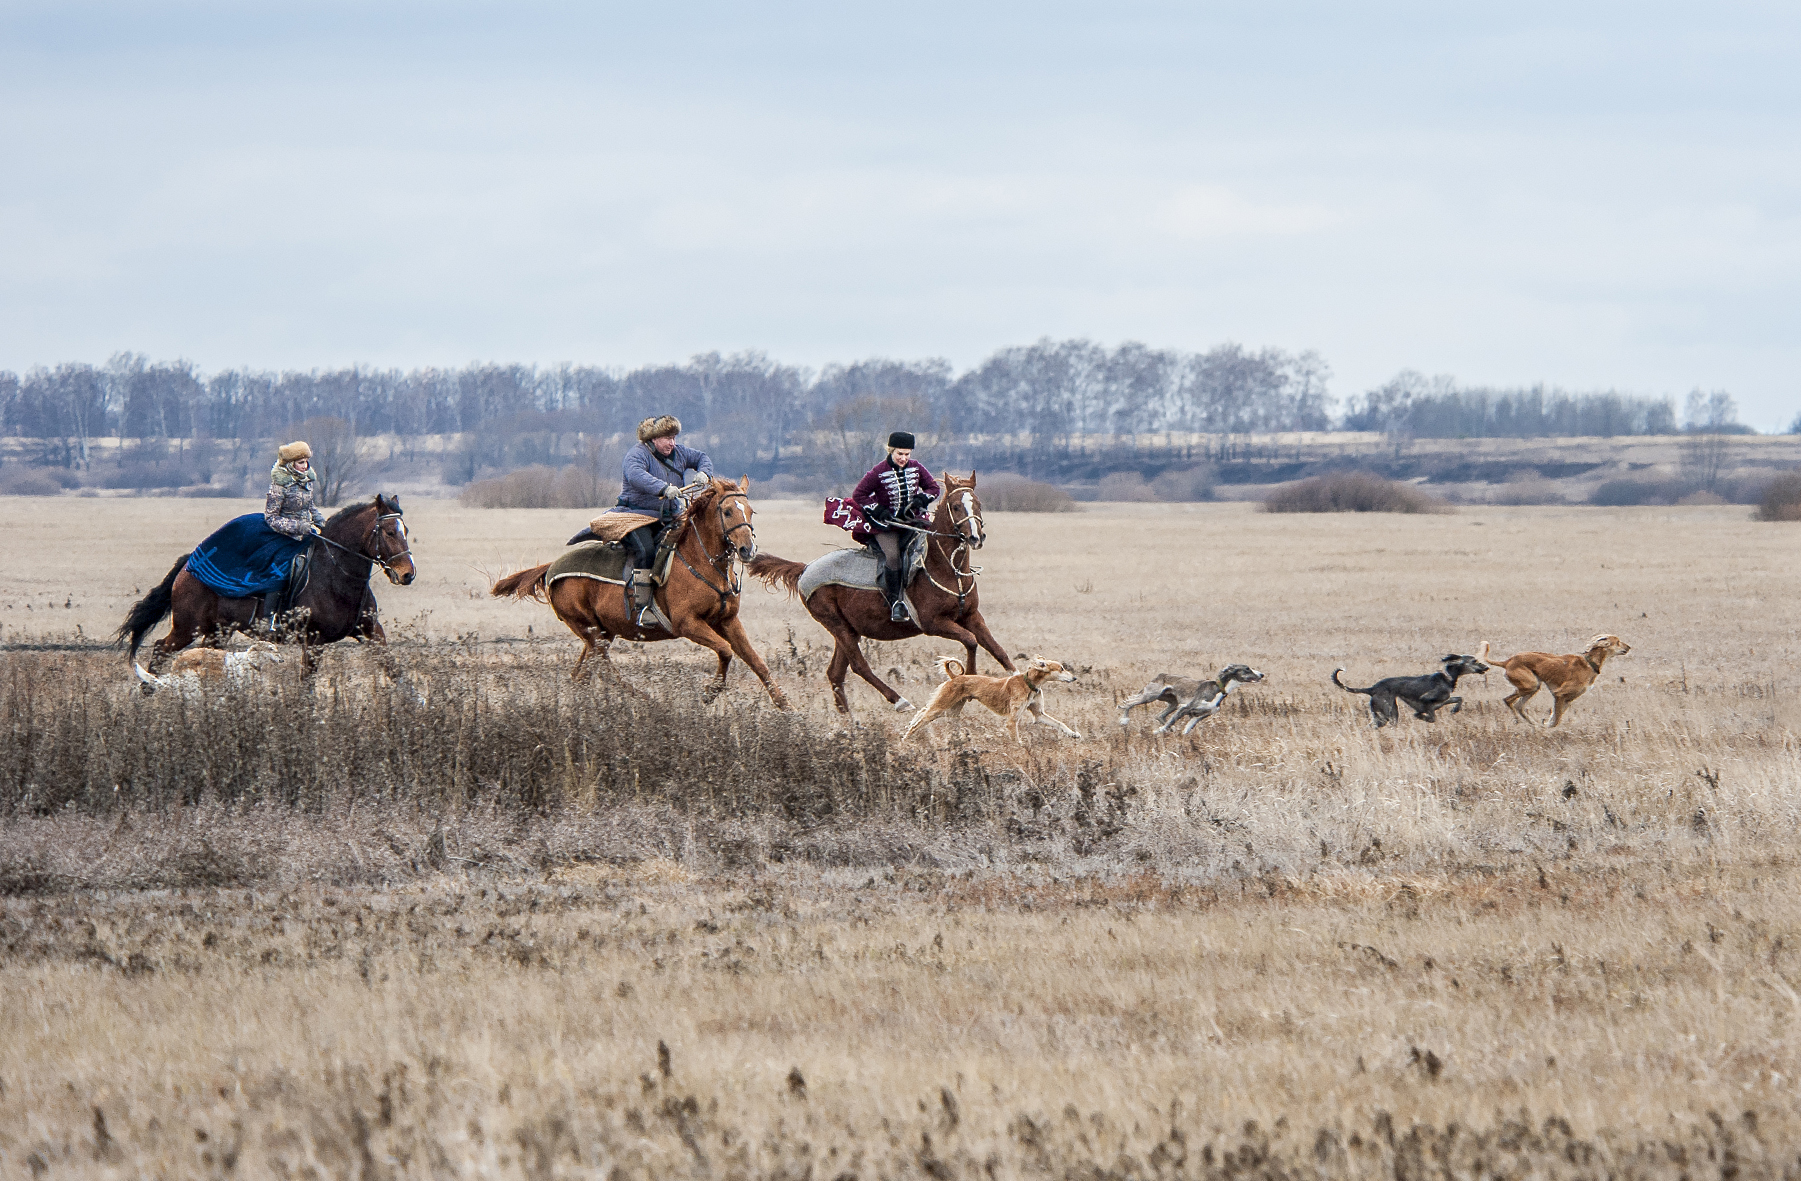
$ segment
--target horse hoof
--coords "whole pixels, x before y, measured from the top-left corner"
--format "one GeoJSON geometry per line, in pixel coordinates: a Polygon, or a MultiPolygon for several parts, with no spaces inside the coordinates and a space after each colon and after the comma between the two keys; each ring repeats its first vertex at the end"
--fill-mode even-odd
{"type": "Polygon", "coordinates": [[[912,703],[902,696],[894,702],[892,707],[896,713],[901,713],[909,712],[915,709],[912,703]]]}

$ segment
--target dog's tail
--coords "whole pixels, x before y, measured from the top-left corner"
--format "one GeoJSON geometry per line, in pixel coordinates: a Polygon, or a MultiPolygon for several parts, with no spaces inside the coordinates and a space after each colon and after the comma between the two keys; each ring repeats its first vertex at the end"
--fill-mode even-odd
{"type": "Polygon", "coordinates": [[[550,564],[546,563],[505,576],[494,583],[490,592],[493,597],[504,597],[511,596],[517,599],[533,599],[541,602],[545,601],[545,581],[550,564]]]}
{"type": "Polygon", "coordinates": [[[168,687],[169,683],[166,679],[150,674],[135,660],[131,663],[136,676],[146,687],[146,692],[152,692],[158,689],[168,687]]]}
{"type": "Polygon", "coordinates": [[[958,676],[964,675],[965,671],[961,660],[954,657],[940,657],[937,661],[941,674],[946,681],[958,676]]]}
{"type": "Polygon", "coordinates": [[[1357,688],[1344,685],[1338,675],[1346,670],[1341,666],[1335,670],[1331,676],[1333,683],[1348,693],[1368,695],[1372,692],[1373,687],[1357,688]]]}
{"type": "Polygon", "coordinates": [[[782,559],[773,555],[759,554],[746,566],[751,575],[761,580],[772,590],[785,589],[793,596],[799,596],[798,581],[806,567],[804,563],[782,559]]]}

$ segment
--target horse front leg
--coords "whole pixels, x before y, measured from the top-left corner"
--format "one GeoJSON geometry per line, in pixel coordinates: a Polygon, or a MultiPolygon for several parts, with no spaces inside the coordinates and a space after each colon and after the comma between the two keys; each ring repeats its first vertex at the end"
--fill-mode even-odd
{"type": "Polygon", "coordinates": [[[702,693],[703,704],[711,704],[725,688],[727,675],[733,654],[733,645],[722,636],[707,622],[696,617],[685,620],[672,620],[678,628],[678,635],[713,651],[718,659],[718,668],[715,679],[708,684],[702,693]]]}
{"type": "Polygon", "coordinates": [[[718,630],[730,643],[737,656],[747,664],[763,684],[773,703],[778,709],[787,709],[789,704],[784,692],[773,680],[766,663],[753,646],[740,620],[735,615],[719,626],[718,630]]]}
{"type": "MultiPolygon", "coordinates": [[[[971,609],[963,625],[981,647],[987,651],[1009,672],[1017,671],[1011,659],[991,633],[979,610],[971,609]]],[[[970,649],[970,666],[964,671],[974,672],[974,650],[973,645],[970,649]]]]}

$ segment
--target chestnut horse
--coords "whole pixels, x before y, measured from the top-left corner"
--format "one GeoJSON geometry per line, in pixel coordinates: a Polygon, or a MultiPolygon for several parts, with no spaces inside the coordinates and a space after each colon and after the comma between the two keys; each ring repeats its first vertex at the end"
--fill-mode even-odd
{"type": "Polygon", "coordinates": [[[788,708],[785,694],[772,680],[766,663],[753,647],[738,616],[742,583],[735,570],[735,560],[748,563],[757,555],[747,477],[738,483],[715,478],[693,497],[677,525],[674,553],[665,584],[654,592],[659,607],[675,629],[672,634],[653,621],[641,628],[634,623],[622,587],[586,578],[563,578],[546,587],[549,562],[506,576],[493,584],[491,595],[547,602],[555,614],[584,644],[571,676],[578,677],[590,655],[607,661],[609,644],[618,637],[647,642],[685,638],[713,651],[718,659],[718,673],[702,695],[710,703],[723,689],[734,652],[759,677],[777,708],[788,708]]]}
{"type": "MultiPolygon", "coordinates": [[[[943,477],[944,494],[934,514],[925,565],[907,591],[920,623],[890,621],[890,610],[880,591],[830,584],[819,587],[804,603],[809,613],[833,635],[836,647],[827,672],[839,713],[850,712],[844,686],[846,669],[853,670],[900,712],[913,706],[876,675],[858,645],[860,636],[891,642],[924,634],[947,638],[963,645],[968,653],[963,668],[973,673],[978,643],[1009,671],[1015,671],[1011,660],[989,631],[979,609],[978,570],[970,565],[970,552],[983,546],[985,536],[974,471],[965,481],[946,472],[943,477]]],[[[805,564],[764,555],[749,563],[748,569],[773,589],[780,585],[796,595],[805,564]]]]}
{"type": "MultiPolygon", "coordinates": [[[[309,673],[315,669],[312,647],[349,638],[381,644],[386,642],[369,581],[378,564],[393,584],[406,585],[415,581],[416,569],[397,496],[377,495],[371,502],[344,508],[329,519],[312,542],[308,583],[285,616],[273,640],[302,644],[304,666],[309,673]]],[[[157,587],[132,607],[115,638],[129,644],[129,658],[134,660],[145,635],[171,611],[174,616],[170,632],[153,646],[148,671],[154,674],[165,659],[199,639],[204,647],[219,647],[229,631],[249,632],[262,596],[227,599],[186,571],[188,554],[182,555],[157,587]]]]}

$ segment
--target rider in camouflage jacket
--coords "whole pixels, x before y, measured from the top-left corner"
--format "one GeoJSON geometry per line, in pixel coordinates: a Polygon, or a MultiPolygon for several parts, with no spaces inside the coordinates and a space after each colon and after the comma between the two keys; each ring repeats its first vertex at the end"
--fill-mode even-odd
{"type": "Polygon", "coordinates": [[[278,452],[278,461],[271,471],[271,481],[265,502],[264,519],[270,528],[292,538],[301,539],[316,531],[325,523],[324,514],[313,504],[316,473],[312,471],[310,446],[303,441],[283,445],[278,452]]]}

